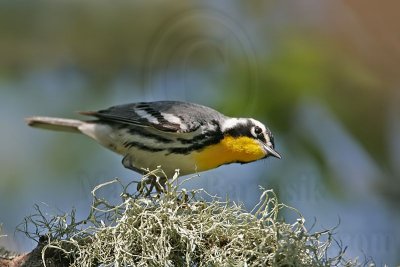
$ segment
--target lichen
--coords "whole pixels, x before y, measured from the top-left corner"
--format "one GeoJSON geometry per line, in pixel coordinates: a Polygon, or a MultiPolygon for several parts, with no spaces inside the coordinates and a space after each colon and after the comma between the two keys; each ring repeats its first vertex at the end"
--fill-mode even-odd
{"type": "MultiPolygon", "coordinates": [[[[46,258],[46,250],[60,250],[66,259],[74,266],[254,266],[358,266],[357,262],[346,261],[343,256],[344,252],[339,243],[334,240],[332,230],[310,233],[305,226],[305,220],[298,211],[279,202],[273,191],[261,188],[260,201],[252,211],[247,211],[243,205],[227,200],[222,200],[216,196],[212,196],[203,190],[185,190],[177,172],[174,177],[166,182],[164,193],[149,192],[149,185],[145,182],[140,182],[139,186],[142,190],[137,191],[133,189],[134,182],[124,185],[117,179],[98,186],[92,191],[93,203],[86,220],[76,221],[75,211],[59,215],[50,216],[44,213],[36,206],[37,213],[26,218],[20,229],[31,238],[37,240],[44,235],[48,240],[42,251],[43,258],[46,258]],[[97,196],[98,190],[116,183],[121,187],[120,203],[116,204],[97,196]],[[298,218],[295,222],[289,223],[282,220],[280,216],[282,210],[294,212],[298,218]],[[337,254],[333,256],[328,252],[333,244],[337,254]]],[[[146,174],[143,181],[150,177],[161,177],[165,175],[160,168],[146,174]]]]}

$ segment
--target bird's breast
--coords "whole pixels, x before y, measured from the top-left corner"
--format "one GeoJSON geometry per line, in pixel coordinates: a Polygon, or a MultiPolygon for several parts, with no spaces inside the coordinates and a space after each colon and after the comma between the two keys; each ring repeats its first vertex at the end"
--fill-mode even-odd
{"type": "Polygon", "coordinates": [[[265,152],[262,148],[258,141],[249,137],[244,136],[236,137],[229,136],[225,136],[219,143],[205,147],[202,151],[196,152],[194,156],[196,161],[196,165],[198,166],[198,170],[201,171],[210,169],[215,168],[221,165],[226,164],[239,162],[244,163],[255,161],[265,157],[265,152]]]}

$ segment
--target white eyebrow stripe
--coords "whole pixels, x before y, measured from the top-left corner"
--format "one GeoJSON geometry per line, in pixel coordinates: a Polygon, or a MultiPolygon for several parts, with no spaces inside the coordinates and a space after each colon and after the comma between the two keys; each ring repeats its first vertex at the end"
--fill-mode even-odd
{"type": "Polygon", "coordinates": [[[143,118],[147,120],[151,123],[155,124],[159,124],[159,123],[158,119],[146,111],[144,110],[135,108],[134,111],[136,114],[143,118]]]}
{"type": "Polygon", "coordinates": [[[221,131],[224,132],[235,127],[236,126],[240,124],[245,124],[247,123],[247,119],[241,118],[230,118],[226,120],[225,120],[221,126],[221,131]]]}

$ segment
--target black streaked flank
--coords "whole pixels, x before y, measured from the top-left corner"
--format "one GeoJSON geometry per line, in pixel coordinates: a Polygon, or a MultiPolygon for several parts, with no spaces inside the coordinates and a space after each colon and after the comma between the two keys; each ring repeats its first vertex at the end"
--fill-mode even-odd
{"type": "Polygon", "coordinates": [[[224,136],[219,132],[215,133],[217,134],[209,135],[205,140],[203,135],[202,138],[203,141],[194,143],[193,144],[186,147],[180,147],[160,148],[156,148],[147,146],[139,142],[133,141],[127,141],[122,144],[127,148],[131,148],[134,147],[141,150],[152,152],[156,152],[167,151],[166,155],[173,154],[182,154],[184,155],[189,154],[194,151],[200,151],[206,147],[210,145],[216,144],[220,142],[223,138],[224,136]]]}
{"type": "Polygon", "coordinates": [[[137,135],[148,138],[153,139],[161,143],[169,143],[174,142],[172,141],[174,140],[163,137],[163,136],[152,133],[144,128],[146,127],[136,126],[137,127],[133,126],[127,127],[127,126],[122,124],[117,127],[121,130],[126,129],[127,129],[128,133],[129,133],[133,135],[137,135]]]}
{"type": "Polygon", "coordinates": [[[194,151],[200,151],[206,147],[212,145],[219,143],[224,137],[224,136],[221,131],[217,131],[212,134],[207,136],[208,137],[201,142],[198,142],[192,144],[192,145],[185,147],[181,147],[169,148],[168,151],[167,155],[174,153],[177,154],[185,154],[183,155],[189,154],[194,151]]]}
{"type": "Polygon", "coordinates": [[[150,147],[138,142],[132,141],[130,142],[126,142],[125,141],[124,146],[130,148],[134,147],[139,149],[142,150],[152,152],[159,152],[165,150],[164,148],[158,148],[150,147]]]}
{"type": "Polygon", "coordinates": [[[203,140],[211,137],[216,132],[208,132],[196,136],[191,139],[179,138],[177,138],[177,142],[178,141],[182,144],[191,144],[202,141],[203,140]]]}
{"type": "Polygon", "coordinates": [[[211,127],[215,127],[214,130],[205,132],[194,137],[190,139],[181,138],[177,138],[177,141],[179,141],[183,144],[192,144],[197,142],[201,142],[203,140],[211,138],[214,136],[222,135],[222,133],[220,129],[220,127],[217,121],[214,120],[210,122],[211,127]]]}

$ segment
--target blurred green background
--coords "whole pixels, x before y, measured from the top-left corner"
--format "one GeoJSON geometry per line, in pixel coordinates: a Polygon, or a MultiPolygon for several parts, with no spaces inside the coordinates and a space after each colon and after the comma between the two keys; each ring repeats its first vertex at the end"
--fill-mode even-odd
{"type": "Polygon", "coordinates": [[[33,203],[47,203],[49,210],[69,210],[73,205],[83,217],[90,204],[90,191],[96,184],[118,177],[127,182],[140,176],[124,169],[120,163],[121,158],[80,135],[38,131],[25,126],[23,118],[32,115],[45,115],[79,118],[73,111],[99,109],[122,103],[168,99],[190,101],[210,106],[228,115],[255,118],[265,122],[274,133],[278,150],[283,156],[282,160],[271,159],[247,165],[229,165],[202,174],[187,186],[203,187],[213,194],[226,195],[250,207],[258,201],[258,185],[275,189],[281,201],[300,210],[310,226],[315,222],[315,230],[333,227],[340,221],[337,237],[347,247],[347,257],[372,258],[379,264],[398,265],[400,244],[400,96],[399,85],[400,53],[399,2],[369,3],[362,1],[301,1],[249,1],[245,2],[211,1],[194,2],[168,1],[0,1],[0,148],[0,222],[9,237],[0,239],[0,243],[17,250],[29,250],[35,245],[22,236],[13,234],[16,225],[32,211],[33,203]]]}

